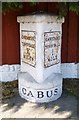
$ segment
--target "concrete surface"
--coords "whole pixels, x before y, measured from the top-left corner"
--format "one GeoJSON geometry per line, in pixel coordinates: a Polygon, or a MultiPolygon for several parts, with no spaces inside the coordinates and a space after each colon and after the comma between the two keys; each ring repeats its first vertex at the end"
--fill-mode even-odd
{"type": "Polygon", "coordinates": [[[56,100],[61,96],[62,92],[62,81],[63,83],[62,75],[58,73],[53,73],[45,80],[41,83],[36,82],[36,81],[29,73],[25,72],[21,72],[18,76],[19,92],[20,96],[25,99],[30,101],[33,102],[41,103],[48,102],[56,100]]]}
{"type": "Polygon", "coordinates": [[[0,114],[0,119],[3,118],[73,118],[73,120],[76,120],[74,119],[78,118],[77,109],[78,105],[77,107],[77,101],[75,97],[68,94],[69,93],[64,93],[59,99],[53,102],[47,103],[43,103],[39,104],[41,103],[38,104],[29,102],[23,99],[18,95],[12,98],[3,100],[2,103],[0,101],[0,110],[1,116],[0,114]]]}

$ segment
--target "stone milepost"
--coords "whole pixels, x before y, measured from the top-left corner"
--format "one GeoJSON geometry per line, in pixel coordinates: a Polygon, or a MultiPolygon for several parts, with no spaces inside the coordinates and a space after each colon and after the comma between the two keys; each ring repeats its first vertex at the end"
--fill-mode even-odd
{"type": "Polygon", "coordinates": [[[42,14],[35,14],[24,16],[19,16],[18,15],[17,20],[20,24],[20,43],[21,67],[21,73],[18,74],[19,92],[20,96],[25,99],[29,101],[34,102],[40,103],[53,101],[57,99],[61,96],[62,92],[62,84],[61,65],[61,48],[62,28],[62,24],[64,21],[64,19],[63,18],[59,20],[58,21],[57,16],[53,16],[48,14],[40,13],[42,14]]]}

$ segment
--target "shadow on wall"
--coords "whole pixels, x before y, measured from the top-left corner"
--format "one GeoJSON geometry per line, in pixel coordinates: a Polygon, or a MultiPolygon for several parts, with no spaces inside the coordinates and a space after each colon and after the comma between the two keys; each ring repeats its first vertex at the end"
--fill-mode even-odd
{"type": "Polygon", "coordinates": [[[52,102],[46,103],[39,103],[39,104],[28,102],[27,101],[23,99],[18,95],[15,97],[9,98],[11,99],[6,99],[2,101],[2,111],[4,115],[5,113],[5,117],[7,113],[8,115],[8,119],[10,115],[11,118],[11,111],[9,110],[12,110],[12,117],[15,118],[16,118],[16,116],[19,118],[77,118],[77,101],[75,97],[71,95],[68,95],[68,93],[63,92],[62,97],[57,100],[52,102]]]}

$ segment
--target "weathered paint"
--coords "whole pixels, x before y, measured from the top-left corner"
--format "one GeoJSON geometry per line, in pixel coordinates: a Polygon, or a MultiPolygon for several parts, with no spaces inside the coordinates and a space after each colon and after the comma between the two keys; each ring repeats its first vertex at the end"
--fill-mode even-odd
{"type": "MultiPolygon", "coordinates": [[[[17,17],[17,21],[20,22],[20,39],[21,37],[20,41],[21,45],[20,44],[21,50],[21,66],[22,64],[21,69],[22,72],[27,72],[32,75],[37,82],[41,82],[45,80],[50,74],[55,73],[61,73],[60,62],[61,64],[61,43],[62,27],[61,29],[62,25],[62,22],[64,22],[64,18],[63,18],[59,20],[58,21],[57,16],[53,16],[49,14],[35,14],[37,15],[33,15],[21,16],[17,17]],[[25,63],[24,63],[22,59],[23,59],[23,52],[22,43],[22,39],[21,34],[22,36],[22,31],[25,31],[23,30],[28,31],[35,31],[36,33],[36,63],[35,68],[31,66],[28,65],[32,63],[27,64],[25,63]],[[44,68],[45,62],[44,60],[47,59],[48,55],[50,52],[51,55],[52,53],[52,51],[48,49],[48,51],[49,53],[47,53],[46,52],[46,45],[44,45],[48,42],[45,43],[45,41],[44,37],[45,33],[49,34],[49,32],[51,32],[50,36],[51,35],[55,38],[53,45],[55,44],[59,44],[59,46],[54,48],[53,46],[51,47],[57,55],[57,60],[59,61],[56,61],[52,60],[54,65],[50,66],[50,65],[47,65],[51,67],[47,68],[44,68]],[[46,54],[46,55],[45,59],[44,58],[44,54],[46,54]],[[57,62],[57,64],[54,63],[57,62]],[[55,32],[58,31],[60,32],[55,32]],[[58,55],[57,53],[58,51],[58,55]]],[[[28,40],[27,38],[27,34],[26,37],[27,41],[28,40]]],[[[28,57],[30,58],[30,53],[28,57]]]]}
{"type": "Polygon", "coordinates": [[[22,37],[21,37],[22,39],[21,43],[22,42],[23,56],[22,61],[30,65],[35,66],[36,62],[36,32],[32,31],[31,31],[22,30],[21,33],[22,37]]]}
{"type": "Polygon", "coordinates": [[[45,32],[44,35],[44,65],[45,67],[49,67],[53,65],[58,64],[60,61],[60,56],[59,58],[60,52],[59,53],[60,48],[61,44],[60,46],[61,42],[60,43],[61,39],[61,31],[55,31],[53,32],[45,32]]]}

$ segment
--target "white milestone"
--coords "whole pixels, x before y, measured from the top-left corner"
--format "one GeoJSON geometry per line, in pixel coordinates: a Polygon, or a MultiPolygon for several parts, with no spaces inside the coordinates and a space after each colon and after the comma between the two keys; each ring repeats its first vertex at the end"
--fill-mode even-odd
{"type": "Polygon", "coordinates": [[[40,14],[36,13],[37,14],[33,14],[24,16],[19,16],[18,15],[17,20],[20,24],[20,53],[21,67],[21,71],[18,75],[19,87],[19,93],[21,97],[29,101],[34,102],[40,103],[53,101],[57,99],[61,96],[62,92],[62,84],[61,65],[61,52],[62,34],[62,23],[64,22],[64,18],[60,19],[58,19],[58,16],[54,16],[49,14],[41,13],[40,14]]]}

